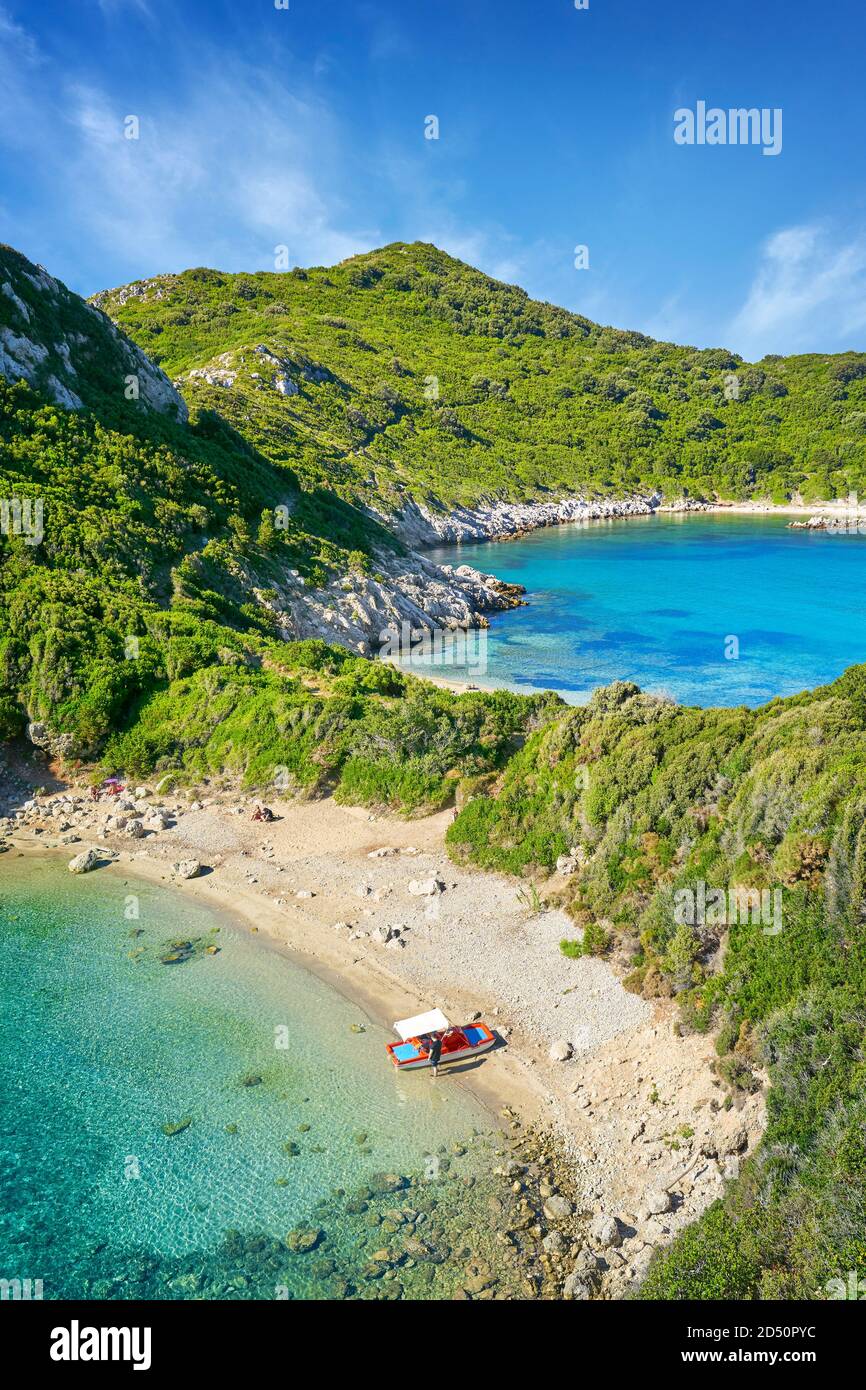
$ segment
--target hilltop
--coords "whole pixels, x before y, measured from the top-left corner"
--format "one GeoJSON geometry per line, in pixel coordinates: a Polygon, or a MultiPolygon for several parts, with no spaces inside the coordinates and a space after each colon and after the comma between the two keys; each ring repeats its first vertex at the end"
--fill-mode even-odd
{"type": "Polygon", "coordinates": [[[813,500],[843,496],[866,485],[866,355],[770,357],[751,365],[725,348],[698,350],[610,327],[536,300],[427,244],[394,244],[330,267],[236,274],[198,268],[99,293],[93,300],[174,379],[192,411],[217,409],[267,457],[292,467],[304,486],[325,485],[347,499],[393,515],[410,499],[434,510],[501,499],[517,502],[561,496],[620,497],[641,493],[730,499],[813,500]]]}

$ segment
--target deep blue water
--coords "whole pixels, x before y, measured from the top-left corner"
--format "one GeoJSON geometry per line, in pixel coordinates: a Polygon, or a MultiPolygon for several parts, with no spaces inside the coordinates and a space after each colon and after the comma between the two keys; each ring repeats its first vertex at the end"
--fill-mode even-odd
{"type": "Polygon", "coordinates": [[[831,681],[849,665],[866,660],[866,536],[790,530],[786,518],[713,515],[651,517],[544,529],[511,541],[439,548],[429,553],[438,563],[467,564],[526,586],[529,607],[490,617],[486,675],[474,675],[477,684],[507,684],[522,689],[554,689],[576,704],[587,699],[596,687],[618,679],[634,680],[645,690],[696,705],[752,705],[831,681]]]}

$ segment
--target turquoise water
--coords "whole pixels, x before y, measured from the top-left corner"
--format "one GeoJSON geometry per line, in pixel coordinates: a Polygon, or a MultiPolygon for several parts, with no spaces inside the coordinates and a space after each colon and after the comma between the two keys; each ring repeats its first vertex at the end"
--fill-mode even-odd
{"type": "Polygon", "coordinates": [[[491,617],[486,674],[473,676],[477,684],[509,684],[521,689],[554,689],[579,704],[598,686],[620,679],[634,680],[645,690],[698,706],[756,704],[831,681],[849,665],[866,660],[866,536],[789,530],[785,518],[712,515],[652,517],[543,529],[511,541],[435,549],[429,556],[439,563],[468,564],[527,587],[530,607],[491,617]]]}
{"type": "MultiPolygon", "coordinates": [[[[276,1286],[297,1297],[346,1295],[372,1251],[387,1241],[378,1228],[379,1208],[408,1204],[427,1213],[425,1230],[476,1227],[486,1171],[491,1121],[455,1079],[397,1076],[384,1055],[385,1034],[345,999],[280,954],[189,899],[104,869],[80,878],[69,875],[64,860],[15,858],[0,857],[0,1102],[3,1122],[0,1143],[0,1277],[43,1279],[45,1297],[274,1297],[276,1286]],[[324,1231],[317,1251],[291,1255],[283,1238],[300,1224],[324,1231]],[[382,1172],[405,1178],[404,1192],[376,1197],[382,1172]],[[163,964],[172,942],[182,938],[195,948],[187,960],[163,964]],[[162,1127],[192,1122],[171,1136],[162,1127]]],[[[448,1263],[424,1268],[425,1296],[450,1295],[448,1263]]],[[[401,1296],[414,1297],[411,1276],[401,1271],[401,1296]]]]}

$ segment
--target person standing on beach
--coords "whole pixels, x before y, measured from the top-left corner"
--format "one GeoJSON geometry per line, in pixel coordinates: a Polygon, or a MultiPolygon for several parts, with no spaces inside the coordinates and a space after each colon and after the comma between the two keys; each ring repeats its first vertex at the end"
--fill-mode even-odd
{"type": "Polygon", "coordinates": [[[438,1033],[433,1036],[428,1054],[432,1071],[434,1078],[438,1073],[438,1068],[441,1056],[442,1048],[442,1035],[438,1033]]]}

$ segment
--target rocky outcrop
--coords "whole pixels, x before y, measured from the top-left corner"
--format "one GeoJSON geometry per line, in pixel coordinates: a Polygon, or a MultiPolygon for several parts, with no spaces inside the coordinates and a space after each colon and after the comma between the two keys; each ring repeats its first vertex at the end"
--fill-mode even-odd
{"type": "Polygon", "coordinates": [[[455,508],[450,511],[434,511],[412,500],[407,501],[399,511],[384,519],[405,543],[414,546],[428,546],[480,541],[505,537],[541,527],[593,520],[652,514],[662,502],[659,494],[619,499],[588,499],[573,497],[527,503],[494,502],[485,506],[455,508]]]}
{"type": "Polygon", "coordinates": [[[51,757],[63,759],[70,757],[76,751],[74,738],[69,734],[52,730],[43,721],[36,721],[28,724],[26,731],[27,737],[33,745],[47,752],[51,757]]]}
{"type": "Polygon", "coordinates": [[[238,391],[272,391],[286,398],[297,396],[301,393],[301,383],[319,384],[333,379],[331,373],[325,368],[286,346],[274,347],[260,343],[254,346],[246,345],[221,353],[204,365],[193,368],[177,379],[175,384],[179,387],[201,384],[231,390],[237,387],[238,391]]]}
{"type": "Polygon", "coordinates": [[[22,379],[68,411],[98,404],[99,392],[114,389],[120,399],[134,399],[159,412],[185,422],[188,416],[187,406],[163,371],[104,314],[101,309],[80,299],[45,270],[4,245],[0,249],[0,374],[13,384],[22,379]],[[96,366],[99,389],[94,391],[93,377],[96,366]]]}
{"type": "Polygon", "coordinates": [[[796,520],[788,523],[788,529],[825,530],[839,534],[866,535],[866,510],[859,512],[850,512],[843,515],[820,514],[811,516],[806,520],[796,520]]]}
{"type": "Polygon", "coordinates": [[[376,575],[357,573],[333,579],[326,588],[313,588],[296,570],[287,571],[278,587],[263,591],[250,582],[259,602],[275,614],[284,640],[316,637],[349,647],[365,655],[395,655],[394,645],[405,646],[406,635],[423,631],[453,632],[487,627],[487,612],[508,610],[521,604],[524,590],[467,566],[439,566],[412,552],[408,556],[378,555],[376,575]]]}

